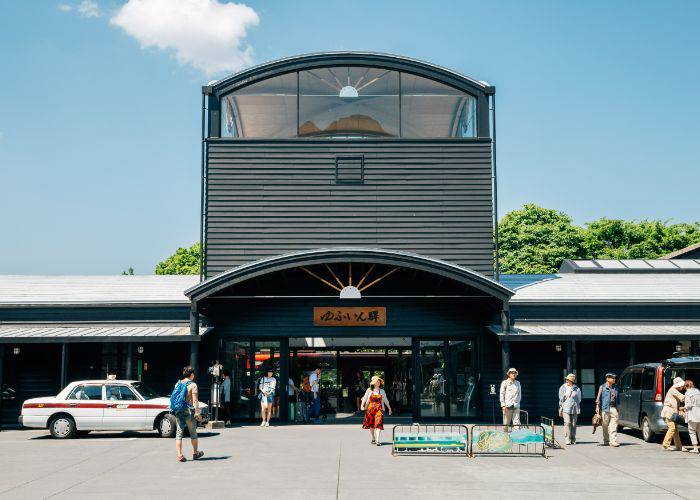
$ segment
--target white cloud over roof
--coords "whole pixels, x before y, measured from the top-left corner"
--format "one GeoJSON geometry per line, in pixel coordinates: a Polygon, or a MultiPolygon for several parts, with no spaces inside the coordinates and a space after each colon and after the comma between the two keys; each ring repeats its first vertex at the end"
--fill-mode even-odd
{"type": "Polygon", "coordinates": [[[119,8],[110,22],[138,41],[142,48],[155,48],[173,53],[178,63],[202,70],[207,76],[237,71],[252,63],[252,48],[244,42],[248,28],[259,24],[259,15],[251,8],[244,4],[226,3],[216,0],[129,0],[119,8]]]}

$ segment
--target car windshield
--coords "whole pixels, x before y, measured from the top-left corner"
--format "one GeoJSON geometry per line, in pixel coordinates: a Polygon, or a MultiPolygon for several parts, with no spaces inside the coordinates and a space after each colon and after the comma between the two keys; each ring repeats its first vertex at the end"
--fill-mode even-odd
{"type": "Polygon", "coordinates": [[[153,389],[141,382],[136,382],[131,385],[145,400],[152,399],[159,397],[159,396],[153,389]]]}

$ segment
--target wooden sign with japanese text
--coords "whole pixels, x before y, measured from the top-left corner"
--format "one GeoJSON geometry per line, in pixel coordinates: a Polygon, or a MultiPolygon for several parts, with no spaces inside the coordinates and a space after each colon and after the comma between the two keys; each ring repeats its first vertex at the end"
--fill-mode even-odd
{"type": "Polygon", "coordinates": [[[314,307],[314,326],[386,326],[386,307],[314,307]]]}

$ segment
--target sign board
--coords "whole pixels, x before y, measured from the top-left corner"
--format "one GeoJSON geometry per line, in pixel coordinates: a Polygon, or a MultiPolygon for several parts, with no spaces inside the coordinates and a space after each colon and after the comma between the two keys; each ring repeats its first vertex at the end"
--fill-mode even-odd
{"type": "Polygon", "coordinates": [[[314,326],[321,326],[330,327],[339,326],[386,326],[386,307],[314,307],[314,326]]]}
{"type": "Polygon", "coordinates": [[[496,384],[490,384],[489,393],[489,394],[493,396],[496,395],[496,384]]]}

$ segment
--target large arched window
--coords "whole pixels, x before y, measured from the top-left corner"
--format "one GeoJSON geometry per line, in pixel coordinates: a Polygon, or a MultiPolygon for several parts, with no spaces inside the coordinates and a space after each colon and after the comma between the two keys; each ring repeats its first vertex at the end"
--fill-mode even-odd
{"type": "Polygon", "coordinates": [[[240,138],[286,138],[305,137],[339,139],[366,138],[461,138],[476,137],[476,97],[450,86],[418,75],[375,67],[341,66],[316,68],[277,76],[248,85],[223,96],[221,100],[221,136],[240,138]]]}

